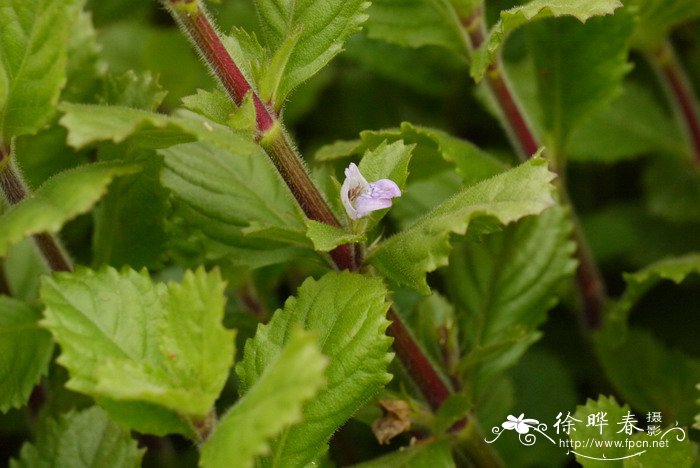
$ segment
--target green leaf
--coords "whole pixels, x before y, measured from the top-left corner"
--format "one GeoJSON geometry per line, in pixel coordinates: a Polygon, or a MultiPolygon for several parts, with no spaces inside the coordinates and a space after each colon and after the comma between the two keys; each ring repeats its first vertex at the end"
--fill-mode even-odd
{"type": "Polygon", "coordinates": [[[123,143],[127,139],[137,147],[149,149],[158,149],[189,142],[203,140],[227,149],[235,149],[238,154],[261,154],[260,148],[252,139],[237,133],[228,128],[188,111],[182,111],[173,116],[169,116],[126,107],[87,105],[62,103],[59,108],[65,113],[59,122],[69,131],[68,144],[77,149],[101,142],[123,143]]]}
{"type": "Polygon", "coordinates": [[[68,0],[59,2],[51,0],[6,0],[0,7],[2,13],[0,17],[0,143],[8,145],[12,137],[27,134],[33,134],[48,122],[54,114],[61,90],[66,83],[66,71],[68,40],[72,25],[85,1],[79,0],[68,0]]]}
{"type": "Polygon", "coordinates": [[[386,369],[393,354],[387,353],[391,340],[384,334],[389,322],[384,318],[389,305],[385,300],[387,291],[381,280],[347,272],[339,273],[327,273],[319,280],[307,279],[299,289],[296,297],[288,299],[283,310],[277,310],[269,324],[260,326],[254,338],[246,344],[243,360],[238,364],[236,370],[239,376],[244,397],[262,377],[289,340],[293,329],[299,326],[319,334],[323,353],[331,360],[326,373],[328,384],[304,409],[303,422],[289,429],[273,444],[272,453],[266,463],[273,464],[277,461],[285,466],[303,466],[324,451],[326,443],[335,430],[349,418],[391,379],[386,369]]]}
{"type": "Polygon", "coordinates": [[[665,40],[673,29],[680,25],[691,21],[700,17],[700,3],[694,0],[626,0],[626,6],[637,8],[637,15],[638,19],[635,31],[634,42],[635,46],[646,51],[651,52],[665,40]]]}
{"type": "Polygon", "coordinates": [[[451,233],[464,235],[471,221],[476,218],[485,218],[501,224],[508,224],[526,216],[537,214],[554,204],[551,182],[554,176],[547,168],[547,162],[539,158],[535,158],[518,167],[462,190],[421,218],[412,226],[386,240],[369,253],[368,260],[387,277],[400,284],[408,285],[426,294],[430,291],[424,274],[447,264],[451,247],[448,239],[451,233]]]}
{"type": "Polygon", "coordinates": [[[445,440],[438,440],[436,441],[420,442],[408,448],[399,450],[379,458],[361,464],[353,465],[357,468],[400,468],[423,467],[429,466],[432,468],[452,468],[456,466],[453,460],[449,442],[445,440]]]}
{"type": "Polygon", "coordinates": [[[576,460],[585,468],[608,468],[612,467],[621,468],[622,464],[621,458],[628,455],[627,450],[623,444],[628,436],[623,432],[617,432],[621,429],[620,423],[630,410],[629,406],[620,406],[613,397],[600,396],[598,401],[588,400],[585,406],[578,406],[573,416],[577,421],[572,421],[574,430],[570,430],[569,437],[572,443],[577,444],[581,447],[576,452],[576,460]],[[607,424],[602,426],[588,425],[588,417],[598,413],[604,413],[607,424]],[[586,447],[590,440],[603,442],[610,441],[610,446],[596,447],[586,447]],[[585,457],[606,458],[609,460],[593,460],[585,457]],[[619,459],[616,461],[610,461],[610,459],[619,459]],[[619,446],[614,443],[619,442],[619,446]]]}
{"type": "MultiPolygon", "coordinates": [[[[662,281],[669,280],[679,284],[692,274],[700,274],[700,254],[689,254],[685,256],[661,260],[637,272],[623,275],[627,286],[623,295],[614,305],[608,317],[610,322],[625,326],[632,308],[648,291],[662,281]]],[[[618,333],[614,334],[619,337],[618,333]]]]}
{"type": "MultiPolygon", "coordinates": [[[[642,432],[635,435],[631,438],[635,443],[642,444],[647,444],[650,448],[645,451],[642,455],[626,459],[623,464],[623,468],[640,468],[660,466],[671,466],[681,468],[690,468],[695,466],[697,447],[689,437],[686,429],[675,427],[673,428],[661,428],[661,434],[655,436],[642,432]],[[668,442],[668,446],[663,447],[654,447],[654,442],[659,443],[659,441],[668,442]]],[[[639,449],[628,449],[628,453],[632,454],[638,453],[639,449]]]]}
{"type": "Polygon", "coordinates": [[[230,115],[235,111],[235,105],[226,94],[219,90],[209,91],[198,89],[196,95],[187,96],[182,99],[183,104],[189,109],[200,114],[209,119],[222,125],[226,125],[230,115]]]}
{"type": "Polygon", "coordinates": [[[582,23],[595,16],[610,15],[623,4],[619,0],[533,0],[526,4],[517,6],[507,10],[501,11],[499,20],[492,28],[484,44],[472,54],[471,74],[478,82],[482,79],[489,65],[494,62],[508,36],[516,29],[525,24],[546,18],[570,16],[577,18],[582,23]]]}
{"type": "Polygon", "coordinates": [[[107,466],[118,468],[136,467],[140,466],[145,449],[139,449],[136,442],[130,438],[129,431],[110,420],[105,412],[97,406],[80,412],[71,412],[42,426],[38,434],[35,444],[25,443],[21,450],[19,460],[11,460],[10,468],[48,468],[56,466],[68,466],[78,468],[95,468],[107,466]]]}
{"type": "Polygon", "coordinates": [[[430,45],[443,47],[465,56],[469,51],[468,40],[464,31],[457,13],[449,0],[374,0],[369,11],[370,17],[367,23],[368,37],[376,39],[380,39],[401,45],[415,48],[430,45]]]}
{"type": "Polygon", "coordinates": [[[90,210],[105,193],[110,182],[116,177],[133,173],[139,170],[138,166],[119,164],[99,163],[82,166],[63,172],[48,181],[27,198],[12,207],[0,217],[0,256],[4,255],[10,246],[31,235],[47,232],[58,233],[64,224],[77,216],[90,210]]]}
{"type": "Polygon", "coordinates": [[[163,100],[167,94],[150,71],[138,74],[132,70],[130,70],[120,76],[108,75],[104,81],[103,89],[100,98],[101,104],[128,107],[134,109],[141,109],[149,111],[154,111],[161,105],[163,100]]]}
{"type": "Polygon", "coordinates": [[[539,22],[528,29],[535,63],[539,100],[544,116],[545,140],[554,152],[562,151],[572,130],[592,112],[608,103],[620,92],[623,78],[631,68],[627,61],[630,37],[633,25],[632,17],[623,8],[613,16],[594,18],[583,24],[571,19],[539,22]]]}
{"type": "Polygon", "coordinates": [[[268,75],[263,81],[263,88],[273,99],[272,103],[276,109],[280,109],[291,91],[316,73],[341,51],[345,40],[360,29],[361,24],[368,18],[365,12],[370,3],[365,0],[329,0],[322,2],[311,0],[292,2],[277,0],[254,0],[260,17],[265,44],[273,53],[268,75]]]}
{"type": "Polygon", "coordinates": [[[541,335],[537,328],[546,320],[546,314],[558,301],[559,289],[564,281],[572,276],[576,268],[574,257],[575,245],[571,239],[573,229],[569,212],[564,208],[558,206],[545,210],[540,216],[525,219],[481,240],[467,239],[456,246],[444,275],[450,295],[459,310],[463,363],[472,373],[468,380],[479,384],[489,375],[497,373],[518,361],[529,345],[541,335]]]}
{"type": "Polygon", "coordinates": [[[176,206],[183,224],[188,229],[201,234],[202,250],[209,259],[225,258],[235,264],[257,267],[272,263],[283,262],[309,251],[310,242],[306,237],[306,227],[303,214],[279,176],[269,159],[259,148],[255,155],[225,151],[207,143],[192,143],[169,148],[160,152],[164,157],[165,168],[161,177],[162,184],[173,192],[176,206]]]}
{"type": "Polygon", "coordinates": [[[325,384],[324,371],[329,361],[319,351],[314,334],[293,330],[290,339],[268,365],[257,381],[249,390],[222,418],[213,433],[201,447],[201,466],[205,468],[221,468],[252,467],[255,456],[268,454],[270,450],[270,440],[288,426],[301,421],[303,405],[315,395],[325,384]]]}
{"type": "Polygon", "coordinates": [[[613,163],[626,159],[637,157],[647,153],[658,152],[687,157],[688,150],[676,123],[647,89],[633,82],[626,82],[621,95],[608,105],[593,113],[589,119],[584,119],[579,126],[574,128],[567,146],[566,153],[572,161],[613,163]]]}
{"type": "Polygon", "coordinates": [[[221,324],[225,301],[223,294],[225,285],[218,271],[207,273],[202,269],[186,273],[181,283],[157,284],[152,282],[145,271],[139,273],[125,268],[121,273],[112,268],[105,268],[97,272],[81,268],[74,273],[57,274],[44,280],[41,291],[42,299],[47,308],[43,325],[49,328],[63,351],[57,361],[70,371],[70,379],[66,385],[69,389],[98,398],[155,405],[186,418],[203,418],[211,409],[228,376],[234,353],[234,333],[225,329],[221,324]]]}
{"type": "Polygon", "coordinates": [[[22,302],[0,295],[0,412],[4,413],[11,408],[19,408],[26,404],[34,387],[38,383],[41,376],[46,374],[53,349],[53,344],[50,334],[37,326],[40,315],[37,310],[22,302]]]}
{"type": "Polygon", "coordinates": [[[306,220],[307,231],[306,232],[307,237],[313,242],[315,250],[323,252],[328,252],[336,248],[337,246],[349,243],[360,242],[364,240],[363,234],[355,234],[330,225],[312,220],[306,220]]]}
{"type": "Polygon", "coordinates": [[[73,25],[68,45],[68,59],[66,69],[67,79],[66,86],[61,95],[61,100],[66,100],[74,102],[88,102],[94,100],[99,91],[102,79],[107,67],[100,57],[101,48],[97,38],[97,33],[93,25],[91,12],[81,11],[73,25]]]}
{"type": "Polygon", "coordinates": [[[320,149],[314,158],[319,161],[329,161],[362,154],[368,150],[375,149],[385,142],[390,143],[403,140],[404,144],[414,146],[411,161],[411,171],[413,179],[429,177],[453,166],[441,162],[443,160],[454,165],[457,171],[467,184],[472,184],[490,177],[499,173],[506,169],[506,165],[468,141],[457,138],[437,129],[415,126],[408,122],[403,122],[399,128],[374,131],[369,130],[361,132],[361,141],[339,141],[320,149]]]}
{"type": "Polygon", "coordinates": [[[636,409],[642,412],[662,411],[667,421],[678,421],[683,425],[690,425],[697,411],[694,401],[696,393],[695,386],[700,379],[700,359],[692,358],[675,349],[669,349],[649,332],[633,329],[625,333],[625,338],[622,342],[610,340],[603,336],[596,340],[596,349],[600,362],[604,368],[609,380],[624,399],[636,409]],[[637,364],[644,362],[643,367],[637,364]]]}

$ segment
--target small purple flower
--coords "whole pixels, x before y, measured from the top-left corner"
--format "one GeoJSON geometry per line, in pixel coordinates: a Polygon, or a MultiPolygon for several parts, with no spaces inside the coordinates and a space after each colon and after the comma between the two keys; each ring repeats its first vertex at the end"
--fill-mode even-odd
{"type": "Polygon", "coordinates": [[[355,164],[351,163],[345,171],[346,178],[341,188],[341,200],[347,212],[351,219],[356,220],[366,216],[373,211],[388,208],[392,206],[392,198],[401,196],[401,191],[396,183],[388,179],[383,179],[370,183],[364,178],[355,164]]]}

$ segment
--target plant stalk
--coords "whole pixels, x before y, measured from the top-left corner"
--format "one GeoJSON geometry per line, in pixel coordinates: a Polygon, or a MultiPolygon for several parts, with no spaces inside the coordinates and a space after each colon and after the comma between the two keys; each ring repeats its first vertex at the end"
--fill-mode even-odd
{"type": "MultiPolygon", "coordinates": [[[[541,145],[528,123],[524,113],[517,101],[505,74],[502,60],[499,55],[497,60],[489,66],[485,78],[487,87],[494,97],[504,117],[503,124],[515,148],[523,159],[527,159],[536,153],[541,145]]],[[[607,296],[606,289],[596,262],[587,246],[583,231],[576,220],[573,238],[577,245],[576,256],[579,264],[575,277],[577,288],[583,307],[585,325],[592,330],[598,329],[602,324],[603,307],[607,296]]],[[[483,3],[473,9],[471,14],[461,20],[469,38],[471,50],[475,50],[484,44],[486,36],[486,29],[484,17],[483,3]]],[[[563,183],[560,190],[564,202],[571,206],[563,183]]],[[[563,167],[554,168],[562,178],[563,167]]],[[[576,216],[572,206],[572,216],[576,216]]]]}
{"type": "Polygon", "coordinates": [[[671,42],[667,39],[655,50],[647,55],[648,60],[656,71],[659,78],[674,109],[678,119],[685,130],[689,143],[692,160],[696,167],[700,167],[700,116],[698,112],[698,101],[686,72],[679,60],[671,42]]]}
{"type": "MultiPolygon", "coordinates": [[[[11,149],[0,148],[0,189],[9,206],[13,206],[30,196],[29,190],[23,181],[21,173],[14,160],[13,154],[11,149]]],[[[48,233],[41,233],[33,236],[34,241],[49,267],[53,271],[73,271],[72,262],[60,244],[57,238],[48,233]]]]}

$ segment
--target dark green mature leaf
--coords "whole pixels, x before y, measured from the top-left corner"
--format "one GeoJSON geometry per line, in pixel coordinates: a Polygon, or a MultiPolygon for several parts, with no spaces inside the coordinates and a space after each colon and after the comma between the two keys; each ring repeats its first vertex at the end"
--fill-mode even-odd
{"type": "Polygon", "coordinates": [[[652,288],[664,280],[670,280],[677,284],[685,280],[689,275],[700,273],[700,254],[689,254],[685,256],[661,260],[637,272],[623,275],[628,286],[624,294],[614,306],[609,315],[609,321],[624,327],[631,311],[635,304],[652,288]]]}
{"type": "Polygon", "coordinates": [[[544,115],[545,141],[549,141],[553,151],[560,152],[565,146],[570,133],[581,120],[593,111],[609,102],[620,92],[623,78],[631,68],[627,61],[629,44],[633,26],[632,16],[623,8],[613,16],[592,19],[583,24],[568,18],[539,22],[529,28],[538,84],[539,100],[544,115]]]}
{"type": "Polygon", "coordinates": [[[35,444],[24,443],[18,460],[11,460],[10,467],[15,468],[49,468],[59,466],[82,468],[94,468],[105,467],[124,468],[141,466],[141,460],[146,449],[139,449],[136,442],[130,438],[129,431],[110,420],[106,413],[98,407],[93,407],[81,412],[71,412],[56,420],[52,420],[39,431],[35,444]]]}
{"type": "Polygon", "coordinates": [[[482,217],[503,224],[508,224],[526,216],[537,214],[554,204],[551,182],[554,176],[547,168],[547,162],[539,158],[534,158],[523,165],[462,190],[457,194],[433,209],[430,213],[420,218],[414,225],[384,241],[368,254],[368,261],[389,278],[400,284],[408,285],[428,295],[429,289],[424,274],[447,264],[451,248],[449,237],[451,233],[464,234],[473,219],[482,217]]]}
{"type": "Polygon", "coordinates": [[[164,186],[172,191],[183,222],[187,229],[201,233],[206,255],[212,259],[226,258],[228,262],[253,267],[287,261],[303,252],[308,253],[309,241],[306,237],[306,227],[303,214],[267,157],[260,149],[254,155],[225,151],[207,143],[192,143],[176,146],[162,151],[165,167],[161,179],[164,186]]]}
{"type": "Polygon", "coordinates": [[[618,0],[533,0],[526,4],[517,6],[507,10],[501,11],[499,21],[493,26],[484,44],[472,54],[471,74],[478,82],[482,79],[489,65],[494,62],[508,35],[521,26],[528,23],[547,18],[570,16],[574,17],[583,23],[595,16],[610,15],[623,4],[618,0]]]}
{"type": "Polygon", "coordinates": [[[244,357],[236,369],[241,381],[241,390],[244,397],[251,391],[289,340],[293,329],[299,326],[319,334],[323,353],[331,359],[326,374],[328,385],[305,407],[303,422],[289,429],[273,444],[272,453],[265,463],[274,464],[274,459],[286,466],[303,466],[324,451],[326,443],[334,431],[391,379],[386,369],[393,354],[387,352],[391,341],[384,333],[388,325],[385,314],[389,305],[386,301],[387,290],[380,279],[345,272],[327,274],[319,280],[308,279],[299,289],[297,296],[288,299],[283,310],[277,311],[269,324],[260,326],[254,339],[246,344],[244,357]]]}
{"type": "Polygon", "coordinates": [[[99,57],[101,49],[97,39],[97,33],[93,25],[91,14],[85,11],[81,11],[73,25],[68,45],[68,59],[66,69],[67,79],[66,86],[61,95],[61,99],[76,102],[89,102],[95,99],[106,71],[106,65],[99,57]]]}
{"type": "Polygon", "coordinates": [[[516,362],[529,345],[541,335],[536,329],[545,321],[547,311],[557,304],[559,289],[563,281],[573,275],[576,265],[574,258],[575,246],[571,239],[572,227],[570,216],[566,209],[557,206],[544,211],[540,216],[526,219],[500,232],[487,236],[483,241],[467,240],[459,244],[451,256],[445,277],[451,295],[459,311],[458,316],[465,365],[481,377],[486,373],[493,374],[516,362]]]}
{"type": "Polygon", "coordinates": [[[307,0],[291,2],[280,0],[255,0],[256,6],[259,13],[265,44],[272,52],[272,57],[261,83],[263,89],[267,90],[267,97],[277,109],[281,108],[285,99],[293,89],[315,74],[340,52],[346,39],[359,30],[361,25],[367,18],[365,11],[370,4],[365,0],[329,0],[322,2],[307,0]]]}
{"type": "Polygon", "coordinates": [[[81,166],[61,173],[48,181],[34,192],[32,196],[15,205],[0,217],[0,256],[5,254],[10,246],[28,236],[44,232],[57,233],[64,224],[77,216],[90,210],[105,193],[110,182],[116,177],[137,172],[140,168],[135,165],[100,163],[81,166]]]}
{"type": "Polygon", "coordinates": [[[637,8],[638,20],[634,38],[634,46],[652,52],[668,36],[672,29],[684,23],[700,18],[700,3],[694,0],[627,0],[626,4],[637,8]]]}
{"type": "Polygon", "coordinates": [[[4,413],[11,408],[18,408],[26,404],[33,388],[47,371],[53,348],[53,344],[50,334],[38,327],[39,312],[25,303],[5,296],[0,296],[0,412],[4,413]]]}
{"type": "MultiPolygon", "coordinates": [[[[695,170],[691,161],[687,158],[677,159],[656,159],[648,166],[644,175],[644,183],[646,190],[646,203],[650,212],[662,218],[676,223],[691,222],[700,222],[700,171],[695,170]]],[[[683,143],[684,139],[678,138],[678,142],[683,143]]]]}
{"type": "Polygon", "coordinates": [[[579,126],[573,129],[566,152],[570,159],[578,161],[612,163],[642,155],[646,153],[659,152],[687,157],[688,150],[676,123],[648,90],[632,82],[625,82],[622,94],[608,105],[593,113],[589,119],[584,119],[579,126]]]}
{"type": "Polygon", "coordinates": [[[456,466],[452,456],[450,445],[448,441],[443,440],[431,441],[420,443],[408,448],[396,451],[382,457],[361,464],[353,465],[357,468],[405,468],[429,466],[432,468],[452,468],[456,466]]]}
{"type": "Polygon", "coordinates": [[[403,46],[418,47],[429,45],[440,46],[464,55],[468,53],[468,40],[463,30],[457,13],[449,0],[374,0],[369,11],[370,17],[367,23],[369,37],[395,43],[403,46]]]}
{"type": "Polygon", "coordinates": [[[597,353],[609,379],[623,398],[636,409],[642,412],[661,411],[668,421],[677,421],[684,425],[691,425],[697,410],[694,400],[696,393],[695,386],[700,380],[700,359],[694,359],[677,350],[668,348],[648,332],[632,329],[625,334],[625,338],[621,343],[604,336],[600,337],[596,342],[597,353]]]}
{"type": "Polygon", "coordinates": [[[254,465],[254,457],[267,454],[270,450],[269,440],[287,427],[302,420],[303,405],[319,391],[325,383],[324,371],[328,362],[318,348],[314,334],[292,330],[291,337],[279,353],[269,364],[259,379],[249,390],[221,419],[213,433],[202,446],[201,466],[205,468],[225,468],[250,467],[254,465]]]}
{"type": "MultiPolygon", "coordinates": [[[[121,419],[129,419],[128,409],[138,412],[133,404],[142,405],[143,412],[138,418],[149,418],[158,429],[147,428],[158,434],[183,431],[181,427],[166,421],[164,412],[187,418],[203,418],[211,409],[228,376],[234,353],[234,334],[221,325],[225,301],[223,296],[224,284],[217,270],[208,274],[203,269],[186,273],[181,284],[154,284],[146,273],[125,269],[120,273],[110,267],[96,272],[82,268],[74,273],[57,274],[43,281],[41,295],[47,307],[43,325],[49,328],[63,351],[57,361],[69,370],[71,377],[66,385],[70,389],[96,397],[112,400],[112,405],[107,404],[106,409],[121,419]],[[147,405],[156,406],[162,413],[149,412],[147,405]],[[119,405],[125,401],[124,411],[119,405]]],[[[143,431],[138,421],[128,421],[133,428],[143,431]]]]}
{"type": "Polygon", "coordinates": [[[50,0],[6,0],[0,7],[0,141],[7,145],[12,137],[34,133],[47,123],[53,115],[61,91],[66,81],[66,71],[68,40],[72,24],[76,20],[78,12],[82,7],[84,0],[67,0],[58,2],[50,0]]]}

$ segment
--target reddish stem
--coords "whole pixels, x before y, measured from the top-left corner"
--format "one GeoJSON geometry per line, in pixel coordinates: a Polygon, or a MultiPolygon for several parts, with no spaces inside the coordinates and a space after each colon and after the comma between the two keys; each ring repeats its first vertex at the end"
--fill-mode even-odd
{"type": "MultiPolygon", "coordinates": [[[[537,153],[541,145],[524,117],[524,113],[516,100],[509,84],[505,77],[502,60],[499,56],[487,69],[486,82],[504,116],[506,129],[514,144],[524,158],[528,158],[537,153]]],[[[602,325],[602,316],[603,306],[607,295],[605,286],[595,261],[588,249],[584,234],[577,225],[573,234],[573,238],[577,246],[576,255],[579,265],[576,274],[576,280],[577,288],[583,304],[585,324],[594,331],[602,325]]],[[[462,23],[467,32],[473,50],[484,44],[486,36],[483,5],[474,8],[470,15],[463,19],[462,23]]],[[[566,190],[562,185],[561,190],[563,197],[567,199],[566,190]]]]}
{"type": "Polygon", "coordinates": [[[660,78],[675,109],[686,130],[690,143],[693,161],[696,165],[700,165],[700,118],[698,114],[698,109],[696,96],[685,71],[679,61],[672,44],[667,40],[649,57],[657,70],[660,78]]]}

